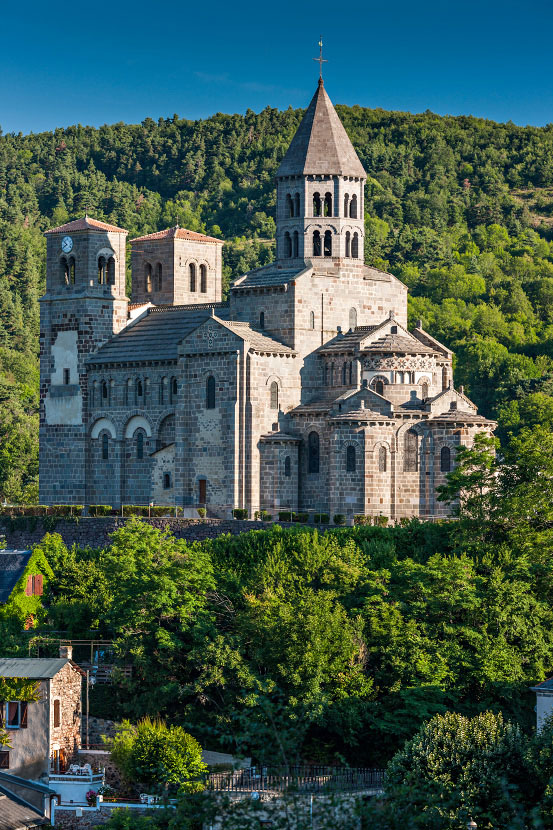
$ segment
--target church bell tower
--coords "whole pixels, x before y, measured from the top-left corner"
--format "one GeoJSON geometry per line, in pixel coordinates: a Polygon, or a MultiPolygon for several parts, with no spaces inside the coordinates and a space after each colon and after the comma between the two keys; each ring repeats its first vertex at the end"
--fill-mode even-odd
{"type": "Polygon", "coordinates": [[[364,262],[364,188],[366,173],[325,89],[322,77],[292,141],[276,173],[277,191],[277,259],[280,264],[296,265],[308,259],[320,269],[326,263],[346,260],[364,262]]]}

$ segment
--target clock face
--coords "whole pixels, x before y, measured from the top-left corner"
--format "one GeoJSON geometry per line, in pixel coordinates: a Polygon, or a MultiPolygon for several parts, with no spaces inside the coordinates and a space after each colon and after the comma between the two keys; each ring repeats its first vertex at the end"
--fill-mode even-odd
{"type": "Polygon", "coordinates": [[[71,237],[69,236],[65,236],[62,241],[61,245],[63,252],[68,253],[72,250],[73,246],[73,241],[71,237]]]}

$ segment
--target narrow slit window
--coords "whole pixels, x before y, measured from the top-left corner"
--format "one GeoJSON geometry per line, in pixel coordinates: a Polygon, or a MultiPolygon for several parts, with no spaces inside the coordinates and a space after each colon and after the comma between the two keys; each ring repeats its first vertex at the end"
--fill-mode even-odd
{"type": "Polygon", "coordinates": [[[273,381],[270,386],[270,408],[273,410],[279,410],[279,394],[278,383],[275,381],[273,381]]]}
{"type": "Polygon", "coordinates": [[[108,436],[105,432],[102,437],[102,460],[109,460],[109,440],[108,436]]]}
{"type": "Polygon", "coordinates": [[[313,431],[308,435],[308,472],[311,474],[315,474],[319,473],[320,462],[319,455],[320,440],[317,432],[313,431]]]}
{"type": "Polygon", "coordinates": [[[285,477],[291,477],[291,460],[290,456],[286,456],[285,459],[284,469],[284,473],[285,477]]]}
{"type": "Polygon", "coordinates": [[[208,376],[206,383],[206,409],[215,409],[215,378],[212,376],[208,376]]]}
{"type": "Polygon", "coordinates": [[[313,256],[321,256],[321,237],[320,233],[317,229],[313,234],[313,256]]]}
{"type": "Polygon", "coordinates": [[[441,472],[447,473],[451,471],[451,452],[449,447],[445,446],[441,448],[440,459],[440,466],[441,472]]]}
{"type": "Polygon", "coordinates": [[[348,446],[346,452],[346,472],[356,472],[356,451],[354,446],[348,446]]]}
{"type": "Polygon", "coordinates": [[[204,265],[200,265],[200,289],[201,293],[207,293],[207,267],[204,265]]]}
{"type": "Polygon", "coordinates": [[[324,236],[324,257],[332,257],[332,231],[326,230],[324,236]]]}
{"type": "Polygon", "coordinates": [[[144,455],[144,434],[139,431],[136,437],[136,455],[137,459],[143,459],[144,455]]]}
{"type": "Polygon", "coordinates": [[[196,292],[196,267],[194,263],[189,264],[189,278],[190,292],[196,292]]]}

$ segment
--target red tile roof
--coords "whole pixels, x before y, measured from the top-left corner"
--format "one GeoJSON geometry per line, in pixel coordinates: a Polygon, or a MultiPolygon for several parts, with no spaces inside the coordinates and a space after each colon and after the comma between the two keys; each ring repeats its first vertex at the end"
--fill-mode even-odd
{"type": "Polygon", "coordinates": [[[93,219],[87,216],[83,218],[72,221],[51,229],[45,232],[46,234],[66,232],[73,232],[87,230],[100,230],[128,234],[127,230],[118,227],[98,220],[93,219]]]}
{"type": "Polygon", "coordinates": [[[216,243],[223,243],[223,240],[186,229],[181,228],[177,226],[163,230],[133,239],[130,243],[138,241],[172,239],[170,238],[184,239],[194,241],[216,243]]]}

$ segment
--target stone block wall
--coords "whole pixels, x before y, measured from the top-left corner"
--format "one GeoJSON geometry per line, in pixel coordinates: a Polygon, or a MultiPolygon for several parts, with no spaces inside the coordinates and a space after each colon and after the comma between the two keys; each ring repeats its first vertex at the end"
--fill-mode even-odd
{"type": "Polygon", "coordinates": [[[50,736],[50,756],[55,749],[64,750],[68,758],[72,758],[81,747],[82,697],[82,674],[68,662],[51,680],[49,686],[50,736]],[[60,713],[61,717],[59,726],[55,726],[55,703],[58,699],[60,703],[60,713]]]}

